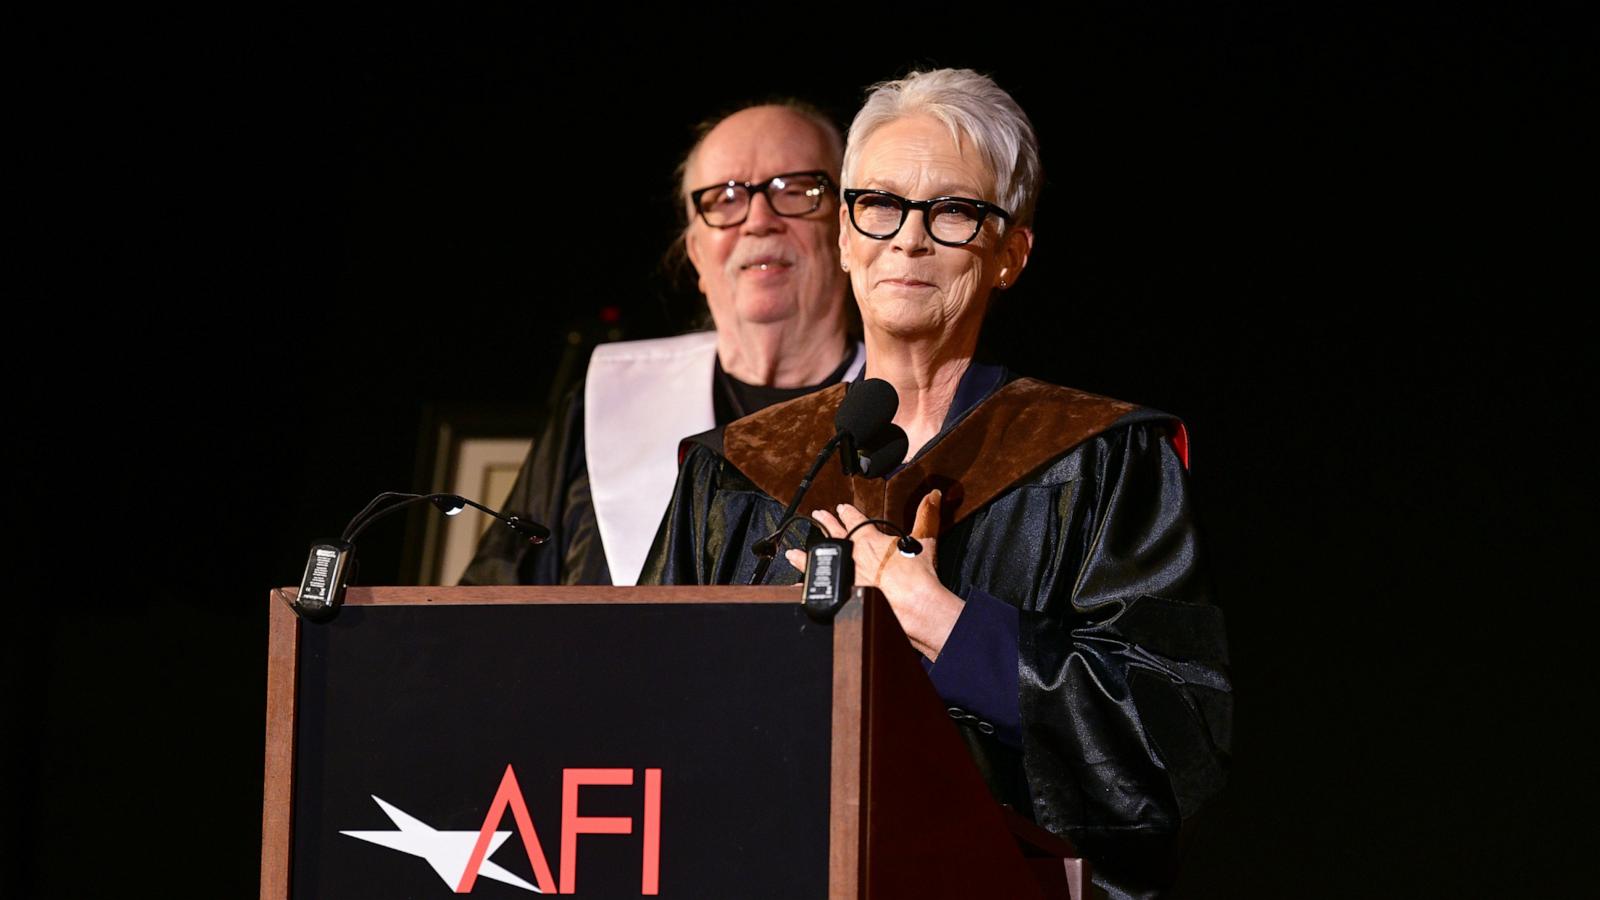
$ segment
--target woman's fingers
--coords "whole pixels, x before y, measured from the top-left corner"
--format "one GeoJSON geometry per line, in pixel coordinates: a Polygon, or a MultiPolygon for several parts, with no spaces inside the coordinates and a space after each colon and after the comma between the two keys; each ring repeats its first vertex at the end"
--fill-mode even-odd
{"type": "Polygon", "coordinates": [[[942,492],[936,489],[926,494],[919,504],[912,530],[912,536],[922,540],[937,537],[940,521],[940,510],[942,499],[942,492]]]}
{"type": "Polygon", "coordinates": [[[867,520],[867,516],[851,504],[841,504],[836,507],[838,513],[838,517],[847,530],[854,528],[867,520]]]}
{"type": "Polygon", "coordinates": [[[811,512],[811,518],[818,523],[829,537],[842,537],[848,529],[831,513],[821,509],[811,512]]]}

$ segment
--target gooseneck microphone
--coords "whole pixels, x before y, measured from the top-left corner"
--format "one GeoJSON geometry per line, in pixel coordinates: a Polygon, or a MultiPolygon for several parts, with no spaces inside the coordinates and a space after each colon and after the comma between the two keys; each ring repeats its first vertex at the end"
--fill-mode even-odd
{"type": "Polygon", "coordinates": [[[777,552],[778,542],[817,474],[835,450],[844,446],[841,463],[846,474],[860,474],[863,470],[862,460],[876,471],[888,472],[893,468],[875,460],[888,458],[884,451],[892,452],[893,436],[885,433],[891,428],[900,432],[902,460],[904,455],[904,432],[891,422],[898,409],[898,395],[892,385],[881,379],[867,379],[849,384],[834,420],[835,433],[821,449],[780,519],[779,529],[755,543],[751,550],[760,559],[749,584],[761,584],[777,552]],[[862,456],[865,450],[871,450],[872,456],[862,456]]]}
{"type": "Polygon", "coordinates": [[[535,545],[544,543],[550,537],[551,531],[542,524],[513,515],[507,515],[459,495],[444,493],[424,494],[385,492],[378,495],[349,522],[337,541],[319,541],[312,545],[298,593],[290,605],[298,615],[312,621],[323,622],[333,618],[342,603],[345,588],[355,569],[354,541],[370,524],[399,510],[424,501],[430,502],[448,516],[453,516],[470,506],[503,523],[535,545]]]}

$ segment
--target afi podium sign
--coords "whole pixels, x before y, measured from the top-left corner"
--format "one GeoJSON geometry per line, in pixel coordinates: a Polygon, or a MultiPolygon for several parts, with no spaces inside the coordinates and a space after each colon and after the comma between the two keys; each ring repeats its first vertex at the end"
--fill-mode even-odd
{"type": "Polygon", "coordinates": [[[262,898],[512,896],[845,898],[891,896],[1067,897],[1068,875],[1083,876],[1068,848],[995,805],[881,596],[863,591],[830,624],[811,621],[799,603],[799,588],[352,588],[340,616],[324,626],[301,622],[277,600],[271,611],[262,898]]]}

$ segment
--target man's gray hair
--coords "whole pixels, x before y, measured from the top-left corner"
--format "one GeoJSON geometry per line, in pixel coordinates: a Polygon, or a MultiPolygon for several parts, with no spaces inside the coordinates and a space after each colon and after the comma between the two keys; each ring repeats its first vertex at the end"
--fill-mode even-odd
{"type": "Polygon", "coordinates": [[[995,177],[995,202],[1012,215],[1016,226],[1031,226],[1042,178],[1037,141],[1032,124],[1015,100],[989,77],[969,69],[940,69],[913,72],[901,79],[879,83],[870,88],[867,99],[850,126],[843,163],[845,184],[856,188],[855,173],[861,149],[871,134],[893,121],[915,115],[928,115],[948,127],[958,144],[964,137],[977,151],[995,177]]]}

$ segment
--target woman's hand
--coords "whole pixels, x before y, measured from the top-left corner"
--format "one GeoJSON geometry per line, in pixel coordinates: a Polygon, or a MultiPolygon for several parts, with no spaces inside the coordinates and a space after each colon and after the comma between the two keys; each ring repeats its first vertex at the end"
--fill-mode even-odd
{"type": "MultiPolygon", "coordinates": [[[[965,603],[939,582],[935,564],[941,493],[936,490],[925,496],[919,505],[911,535],[922,543],[923,552],[912,558],[899,554],[896,538],[871,525],[862,526],[851,538],[856,585],[877,587],[883,592],[905,633],[919,652],[932,661],[937,658],[965,603]]],[[[868,518],[850,503],[837,506],[837,515],[823,510],[814,511],[811,516],[830,537],[842,537],[868,518]]],[[[798,570],[805,571],[806,555],[803,550],[790,549],[785,558],[798,570]]]]}

